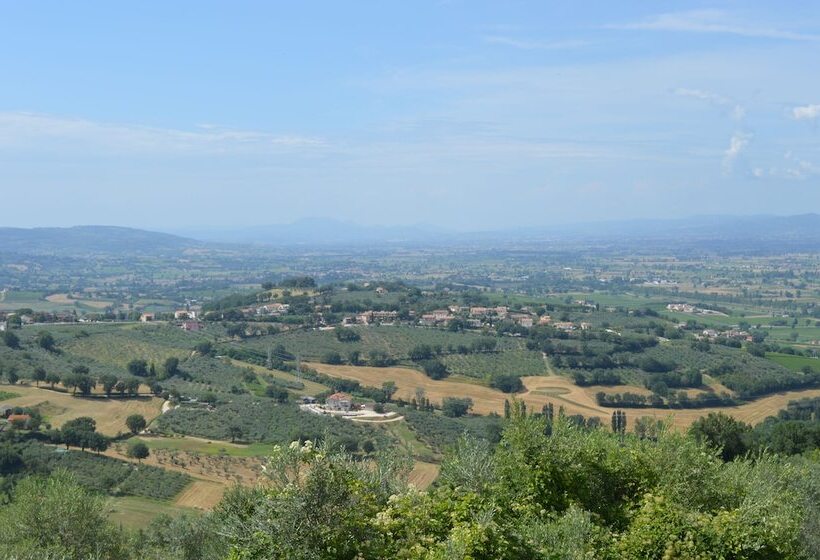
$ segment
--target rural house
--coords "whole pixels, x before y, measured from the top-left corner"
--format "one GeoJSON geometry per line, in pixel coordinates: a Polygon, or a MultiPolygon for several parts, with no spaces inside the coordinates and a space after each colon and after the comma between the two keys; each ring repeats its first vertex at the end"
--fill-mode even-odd
{"type": "Polygon", "coordinates": [[[352,397],[348,394],[342,392],[338,392],[326,398],[325,402],[326,408],[336,411],[349,411],[352,407],[352,397]]]}

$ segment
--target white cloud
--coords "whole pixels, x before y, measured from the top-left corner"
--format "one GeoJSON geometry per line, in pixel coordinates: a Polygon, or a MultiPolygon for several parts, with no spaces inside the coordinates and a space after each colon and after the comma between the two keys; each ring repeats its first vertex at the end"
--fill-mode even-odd
{"type": "Polygon", "coordinates": [[[795,155],[791,152],[786,152],[784,158],[787,162],[788,167],[784,170],[786,177],[796,179],[804,179],[808,177],[820,174],[820,167],[795,155]]]}
{"type": "Polygon", "coordinates": [[[736,159],[737,159],[749,143],[751,139],[751,135],[739,132],[737,132],[731,137],[729,146],[724,153],[723,164],[724,173],[729,173],[733,170],[736,159]]]}
{"type": "Polygon", "coordinates": [[[711,104],[727,110],[730,117],[735,120],[741,120],[745,117],[746,111],[744,107],[730,98],[721,95],[698,89],[678,88],[673,93],[679,96],[693,98],[706,101],[711,104]]]}
{"type": "Polygon", "coordinates": [[[812,104],[814,105],[798,106],[793,108],[792,113],[794,119],[799,120],[812,120],[820,118],[820,104],[812,104]]]}
{"type": "Polygon", "coordinates": [[[483,37],[483,40],[488,43],[511,47],[524,50],[562,50],[573,49],[583,47],[589,45],[588,41],[578,40],[545,41],[527,40],[518,39],[506,36],[493,35],[483,37]]]}
{"type": "Polygon", "coordinates": [[[315,149],[325,146],[325,142],[317,138],[272,134],[264,132],[224,128],[212,125],[201,125],[192,131],[127,124],[116,124],[42,114],[19,112],[0,112],[0,147],[48,149],[55,146],[62,151],[78,150],[105,153],[196,155],[215,155],[225,153],[257,153],[261,154],[315,149]]]}
{"type": "Polygon", "coordinates": [[[640,21],[623,24],[613,24],[604,27],[612,29],[665,31],[704,33],[715,33],[751,37],[797,41],[820,41],[820,35],[795,32],[766,26],[761,26],[736,22],[729,14],[721,10],[693,10],[695,11],[679,12],[655,15],[640,21]]]}

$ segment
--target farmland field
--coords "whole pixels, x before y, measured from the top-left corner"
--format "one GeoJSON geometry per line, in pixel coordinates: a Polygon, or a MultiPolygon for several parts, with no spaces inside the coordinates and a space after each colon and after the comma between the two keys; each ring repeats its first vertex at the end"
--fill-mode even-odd
{"type": "MultiPolygon", "coordinates": [[[[413,398],[416,388],[423,388],[428,398],[437,403],[444,397],[471,397],[474,403],[473,411],[479,414],[503,413],[504,401],[514,397],[491,388],[449,380],[433,380],[418,371],[403,367],[377,368],[358,366],[337,366],[311,362],[310,366],[327,375],[356,380],[364,385],[379,386],[385,381],[394,381],[398,387],[397,397],[407,400],[413,398]]],[[[552,403],[557,407],[563,406],[567,414],[581,414],[585,416],[597,416],[605,421],[615,409],[599,406],[595,399],[596,392],[608,390],[599,386],[579,387],[566,377],[556,376],[529,376],[521,378],[528,391],[513,396],[523,401],[534,410],[540,410],[544,404],[552,403]]],[[[711,412],[722,411],[748,423],[757,423],[786,406],[789,401],[807,397],[820,396],[820,388],[794,391],[786,391],[761,398],[749,403],[735,406],[694,409],[662,409],[652,408],[626,409],[629,417],[651,416],[663,419],[672,416],[675,427],[685,428],[698,418],[711,412]]],[[[627,386],[623,389],[639,393],[644,388],[627,386]]]]}
{"type": "MultiPolygon", "coordinates": [[[[334,351],[344,355],[353,350],[361,351],[364,357],[371,350],[383,351],[393,358],[399,360],[406,360],[411,349],[418,345],[424,344],[432,346],[438,345],[445,349],[449,346],[468,345],[484,337],[478,333],[456,333],[430,328],[402,326],[372,326],[368,327],[354,327],[355,332],[360,335],[361,340],[354,342],[339,342],[334,331],[302,330],[247,341],[243,344],[264,353],[268,346],[282,344],[289,353],[300,356],[304,359],[317,359],[327,352],[334,351]]],[[[505,337],[497,339],[499,350],[518,348],[520,341],[505,337]]]]}
{"type": "Polygon", "coordinates": [[[74,397],[69,394],[41,388],[20,385],[14,387],[14,391],[20,395],[4,402],[12,406],[37,407],[46,421],[56,428],[71,419],[83,416],[90,416],[96,420],[98,431],[107,435],[113,435],[126,430],[125,419],[132,414],[141,414],[149,421],[159,415],[161,410],[162,400],[154,397],[144,397],[125,399],[88,398],[74,397]]]}
{"type": "Polygon", "coordinates": [[[803,367],[807,366],[816,370],[820,370],[820,359],[794,355],[770,352],[765,357],[793,371],[801,371],[803,367]]]}
{"type": "Polygon", "coordinates": [[[148,526],[153,519],[162,514],[174,516],[194,510],[172,502],[132,496],[123,496],[121,497],[113,497],[108,499],[106,509],[110,519],[118,525],[130,528],[142,529],[148,526]]]}
{"type": "Polygon", "coordinates": [[[454,354],[446,356],[443,361],[451,373],[480,378],[487,378],[499,373],[520,376],[535,376],[547,373],[544,360],[540,352],[528,350],[509,350],[504,352],[496,353],[468,354],[454,354]]]}

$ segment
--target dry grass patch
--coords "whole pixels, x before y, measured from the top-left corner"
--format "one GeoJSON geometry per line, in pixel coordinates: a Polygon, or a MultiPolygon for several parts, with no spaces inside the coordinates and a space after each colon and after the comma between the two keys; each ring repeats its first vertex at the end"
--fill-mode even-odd
{"type": "Polygon", "coordinates": [[[226,485],[217,482],[202,480],[195,480],[176,497],[174,504],[179,507],[193,508],[201,510],[211,510],[220,502],[226,490],[226,485]]]}
{"type": "Polygon", "coordinates": [[[20,385],[13,388],[20,396],[3,402],[11,406],[39,408],[47,421],[54,427],[59,427],[68,420],[87,415],[97,421],[97,430],[106,435],[113,435],[127,430],[124,419],[133,414],[141,414],[149,421],[159,415],[161,411],[162,400],[154,397],[144,397],[124,399],[90,398],[75,397],[69,394],[42,388],[20,385]]]}
{"type": "Polygon", "coordinates": [[[440,471],[440,467],[438,464],[419,461],[415,461],[414,466],[409,476],[409,482],[421,490],[428,488],[435,480],[437,478],[440,471]]]}

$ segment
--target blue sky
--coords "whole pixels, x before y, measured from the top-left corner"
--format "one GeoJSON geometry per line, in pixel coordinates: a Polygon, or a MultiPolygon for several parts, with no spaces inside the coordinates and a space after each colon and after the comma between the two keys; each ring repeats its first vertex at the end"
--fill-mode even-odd
{"type": "Polygon", "coordinates": [[[22,2],[0,0],[0,226],[31,226],[103,223],[151,228],[262,225],[324,215],[366,224],[426,223],[456,229],[486,229],[627,218],[820,211],[820,3],[748,2],[244,2],[22,2]]]}

